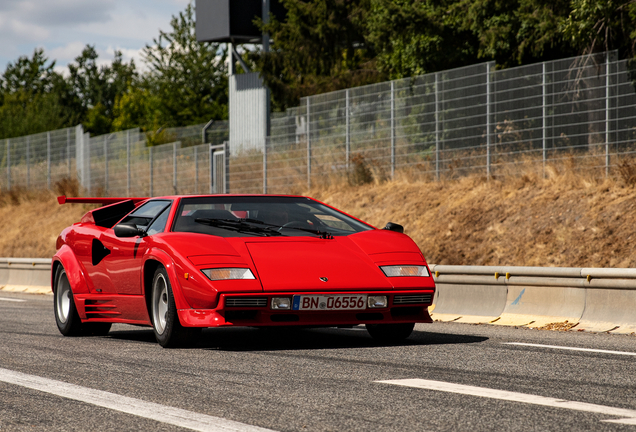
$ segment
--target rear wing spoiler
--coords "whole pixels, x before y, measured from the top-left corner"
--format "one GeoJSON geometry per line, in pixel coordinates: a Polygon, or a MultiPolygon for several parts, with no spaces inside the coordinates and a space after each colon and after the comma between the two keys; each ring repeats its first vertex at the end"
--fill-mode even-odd
{"type": "Polygon", "coordinates": [[[133,198],[125,197],[66,197],[65,195],[57,197],[58,202],[60,205],[68,203],[77,203],[98,204],[102,204],[103,206],[120,202],[125,201],[132,200],[136,204],[150,198],[144,197],[131,197],[133,198]]]}

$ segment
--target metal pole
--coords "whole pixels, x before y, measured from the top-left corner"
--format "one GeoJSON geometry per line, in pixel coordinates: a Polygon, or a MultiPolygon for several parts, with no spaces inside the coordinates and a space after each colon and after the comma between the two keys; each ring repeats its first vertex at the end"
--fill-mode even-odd
{"type": "Polygon", "coordinates": [[[47,132],[47,188],[51,190],[51,137],[50,132],[47,132]]]}
{"type": "Polygon", "coordinates": [[[440,112],[439,107],[439,73],[435,73],[435,145],[435,172],[436,180],[439,181],[440,179],[440,172],[439,168],[440,162],[440,139],[439,116],[440,112]]]}
{"type": "Polygon", "coordinates": [[[194,193],[197,194],[198,192],[198,146],[194,146],[194,160],[195,170],[194,189],[194,193]]]}
{"type": "Polygon", "coordinates": [[[491,87],[490,89],[491,82],[490,71],[491,65],[491,61],[485,64],[487,68],[486,75],[486,85],[487,101],[486,106],[487,110],[486,115],[486,124],[487,146],[487,179],[489,180],[491,177],[491,119],[491,87]]]}
{"type": "Polygon", "coordinates": [[[351,145],[350,136],[350,91],[348,88],[345,92],[345,113],[346,125],[345,148],[345,161],[346,169],[349,169],[351,145]]]}
{"type": "Polygon", "coordinates": [[[71,143],[70,132],[70,128],[67,128],[67,160],[68,176],[70,179],[71,175],[71,146],[70,141],[71,143]]]}
{"type": "Polygon", "coordinates": [[[215,180],[214,171],[215,167],[214,166],[214,161],[213,154],[214,152],[211,145],[209,147],[209,171],[210,177],[209,182],[210,190],[210,194],[218,193],[218,192],[214,186],[214,178],[215,180]]]}
{"type": "Polygon", "coordinates": [[[151,198],[154,194],[153,187],[153,146],[149,147],[149,161],[150,187],[149,185],[150,191],[150,196],[151,198]]]}
{"type": "MultiPolygon", "coordinates": [[[[270,113],[271,109],[271,95],[269,87],[265,87],[265,137],[268,138],[271,133],[271,117],[270,113]]],[[[262,0],[262,21],[265,26],[269,23],[270,11],[270,0],[262,0]]],[[[262,49],[265,54],[269,53],[270,48],[269,41],[270,43],[270,38],[268,33],[264,32],[262,35],[262,49]]],[[[264,144],[265,148],[267,145],[267,141],[264,144]]]]}
{"type": "Polygon", "coordinates": [[[310,134],[311,130],[310,125],[310,99],[308,96],[306,100],[307,118],[307,186],[309,190],[311,187],[311,139],[310,134]]]}
{"type": "Polygon", "coordinates": [[[173,143],[173,190],[175,195],[178,193],[177,188],[178,188],[177,177],[177,142],[173,143]]]}
{"type": "Polygon", "coordinates": [[[104,144],[103,148],[105,164],[104,163],[105,175],[105,192],[108,193],[109,175],[108,150],[107,148],[108,142],[108,135],[105,135],[104,144]]]}
{"type": "Polygon", "coordinates": [[[11,164],[10,155],[10,140],[8,139],[6,140],[7,148],[7,178],[8,190],[12,189],[11,188],[11,167],[10,169],[11,164]]]}
{"type": "Polygon", "coordinates": [[[230,193],[230,151],[229,142],[227,141],[225,142],[224,143],[224,150],[225,172],[225,182],[224,189],[223,193],[230,193]]]}
{"type": "Polygon", "coordinates": [[[30,138],[28,135],[26,138],[26,154],[27,174],[27,189],[30,188],[30,138]]]}
{"type": "Polygon", "coordinates": [[[395,121],[395,82],[391,81],[390,107],[391,111],[390,115],[391,115],[390,123],[391,123],[391,176],[393,179],[395,175],[396,153],[396,144],[395,121]]]}
{"type": "Polygon", "coordinates": [[[264,143],[263,154],[263,194],[267,194],[268,192],[267,175],[267,165],[268,143],[268,139],[266,138],[264,143]]]}
{"type": "Polygon", "coordinates": [[[546,170],[547,148],[547,126],[546,122],[547,116],[547,108],[546,69],[546,62],[543,62],[542,69],[542,150],[543,172],[543,178],[547,177],[546,176],[546,170]]]}
{"type": "Polygon", "coordinates": [[[127,142],[127,196],[131,197],[131,151],[130,134],[130,130],[128,130],[127,133],[126,144],[127,142]]]}
{"type": "Polygon", "coordinates": [[[608,51],[606,54],[606,62],[605,103],[605,157],[606,173],[606,177],[609,177],[610,153],[609,155],[609,144],[610,136],[609,138],[610,118],[610,98],[609,94],[610,88],[610,54],[608,51]]]}

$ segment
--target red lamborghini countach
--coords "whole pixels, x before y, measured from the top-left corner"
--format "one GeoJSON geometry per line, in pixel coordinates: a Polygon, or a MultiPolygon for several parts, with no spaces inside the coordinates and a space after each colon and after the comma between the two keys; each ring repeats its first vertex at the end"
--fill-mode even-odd
{"type": "Polygon", "coordinates": [[[383,229],[378,229],[321,202],[302,196],[249,195],[210,195],[206,196],[170,196],[155,198],[58,198],[58,202],[99,203],[104,205],[85,214],[80,221],[65,229],[57,240],[57,251],[52,261],[52,283],[56,324],[63,335],[107,334],[113,322],[152,326],[158,343],[166,348],[191,343],[202,328],[228,326],[273,326],[348,327],[363,324],[373,338],[387,341],[403,339],[410,335],[415,323],[432,322],[427,310],[433,299],[435,284],[423,255],[399,225],[390,223],[383,229]]]}

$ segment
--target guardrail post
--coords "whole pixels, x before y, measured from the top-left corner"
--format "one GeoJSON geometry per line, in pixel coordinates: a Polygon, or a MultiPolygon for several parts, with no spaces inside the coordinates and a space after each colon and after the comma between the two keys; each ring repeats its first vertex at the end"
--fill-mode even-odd
{"type": "Polygon", "coordinates": [[[435,73],[435,177],[438,182],[440,179],[440,137],[439,118],[440,114],[439,105],[439,73],[435,73]]]}
{"type": "Polygon", "coordinates": [[[51,136],[50,132],[47,132],[47,188],[51,190],[51,136]]]}
{"type": "Polygon", "coordinates": [[[350,91],[348,88],[345,92],[345,120],[346,124],[345,139],[345,163],[346,169],[348,172],[350,160],[350,148],[351,144],[350,137],[350,91]]]}
{"type": "Polygon", "coordinates": [[[306,107],[307,113],[307,186],[309,190],[311,187],[311,154],[312,156],[311,147],[311,137],[310,132],[311,134],[310,119],[310,97],[307,97],[306,107]]]}
{"type": "Polygon", "coordinates": [[[395,174],[396,156],[396,148],[395,115],[395,82],[391,81],[390,107],[391,113],[390,112],[391,144],[391,178],[394,178],[395,174]]]}

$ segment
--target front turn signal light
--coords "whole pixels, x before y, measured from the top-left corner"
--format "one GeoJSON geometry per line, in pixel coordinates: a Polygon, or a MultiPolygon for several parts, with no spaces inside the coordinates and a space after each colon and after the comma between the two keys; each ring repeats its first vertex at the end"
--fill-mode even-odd
{"type": "Polygon", "coordinates": [[[426,266],[404,265],[398,265],[396,266],[380,266],[380,268],[387,277],[430,277],[428,270],[426,266]]]}
{"type": "Polygon", "coordinates": [[[224,280],[236,280],[255,279],[254,275],[249,268],[214,268],[212,269],[203,269],[202,271],[211,281],[224,280]]]}

